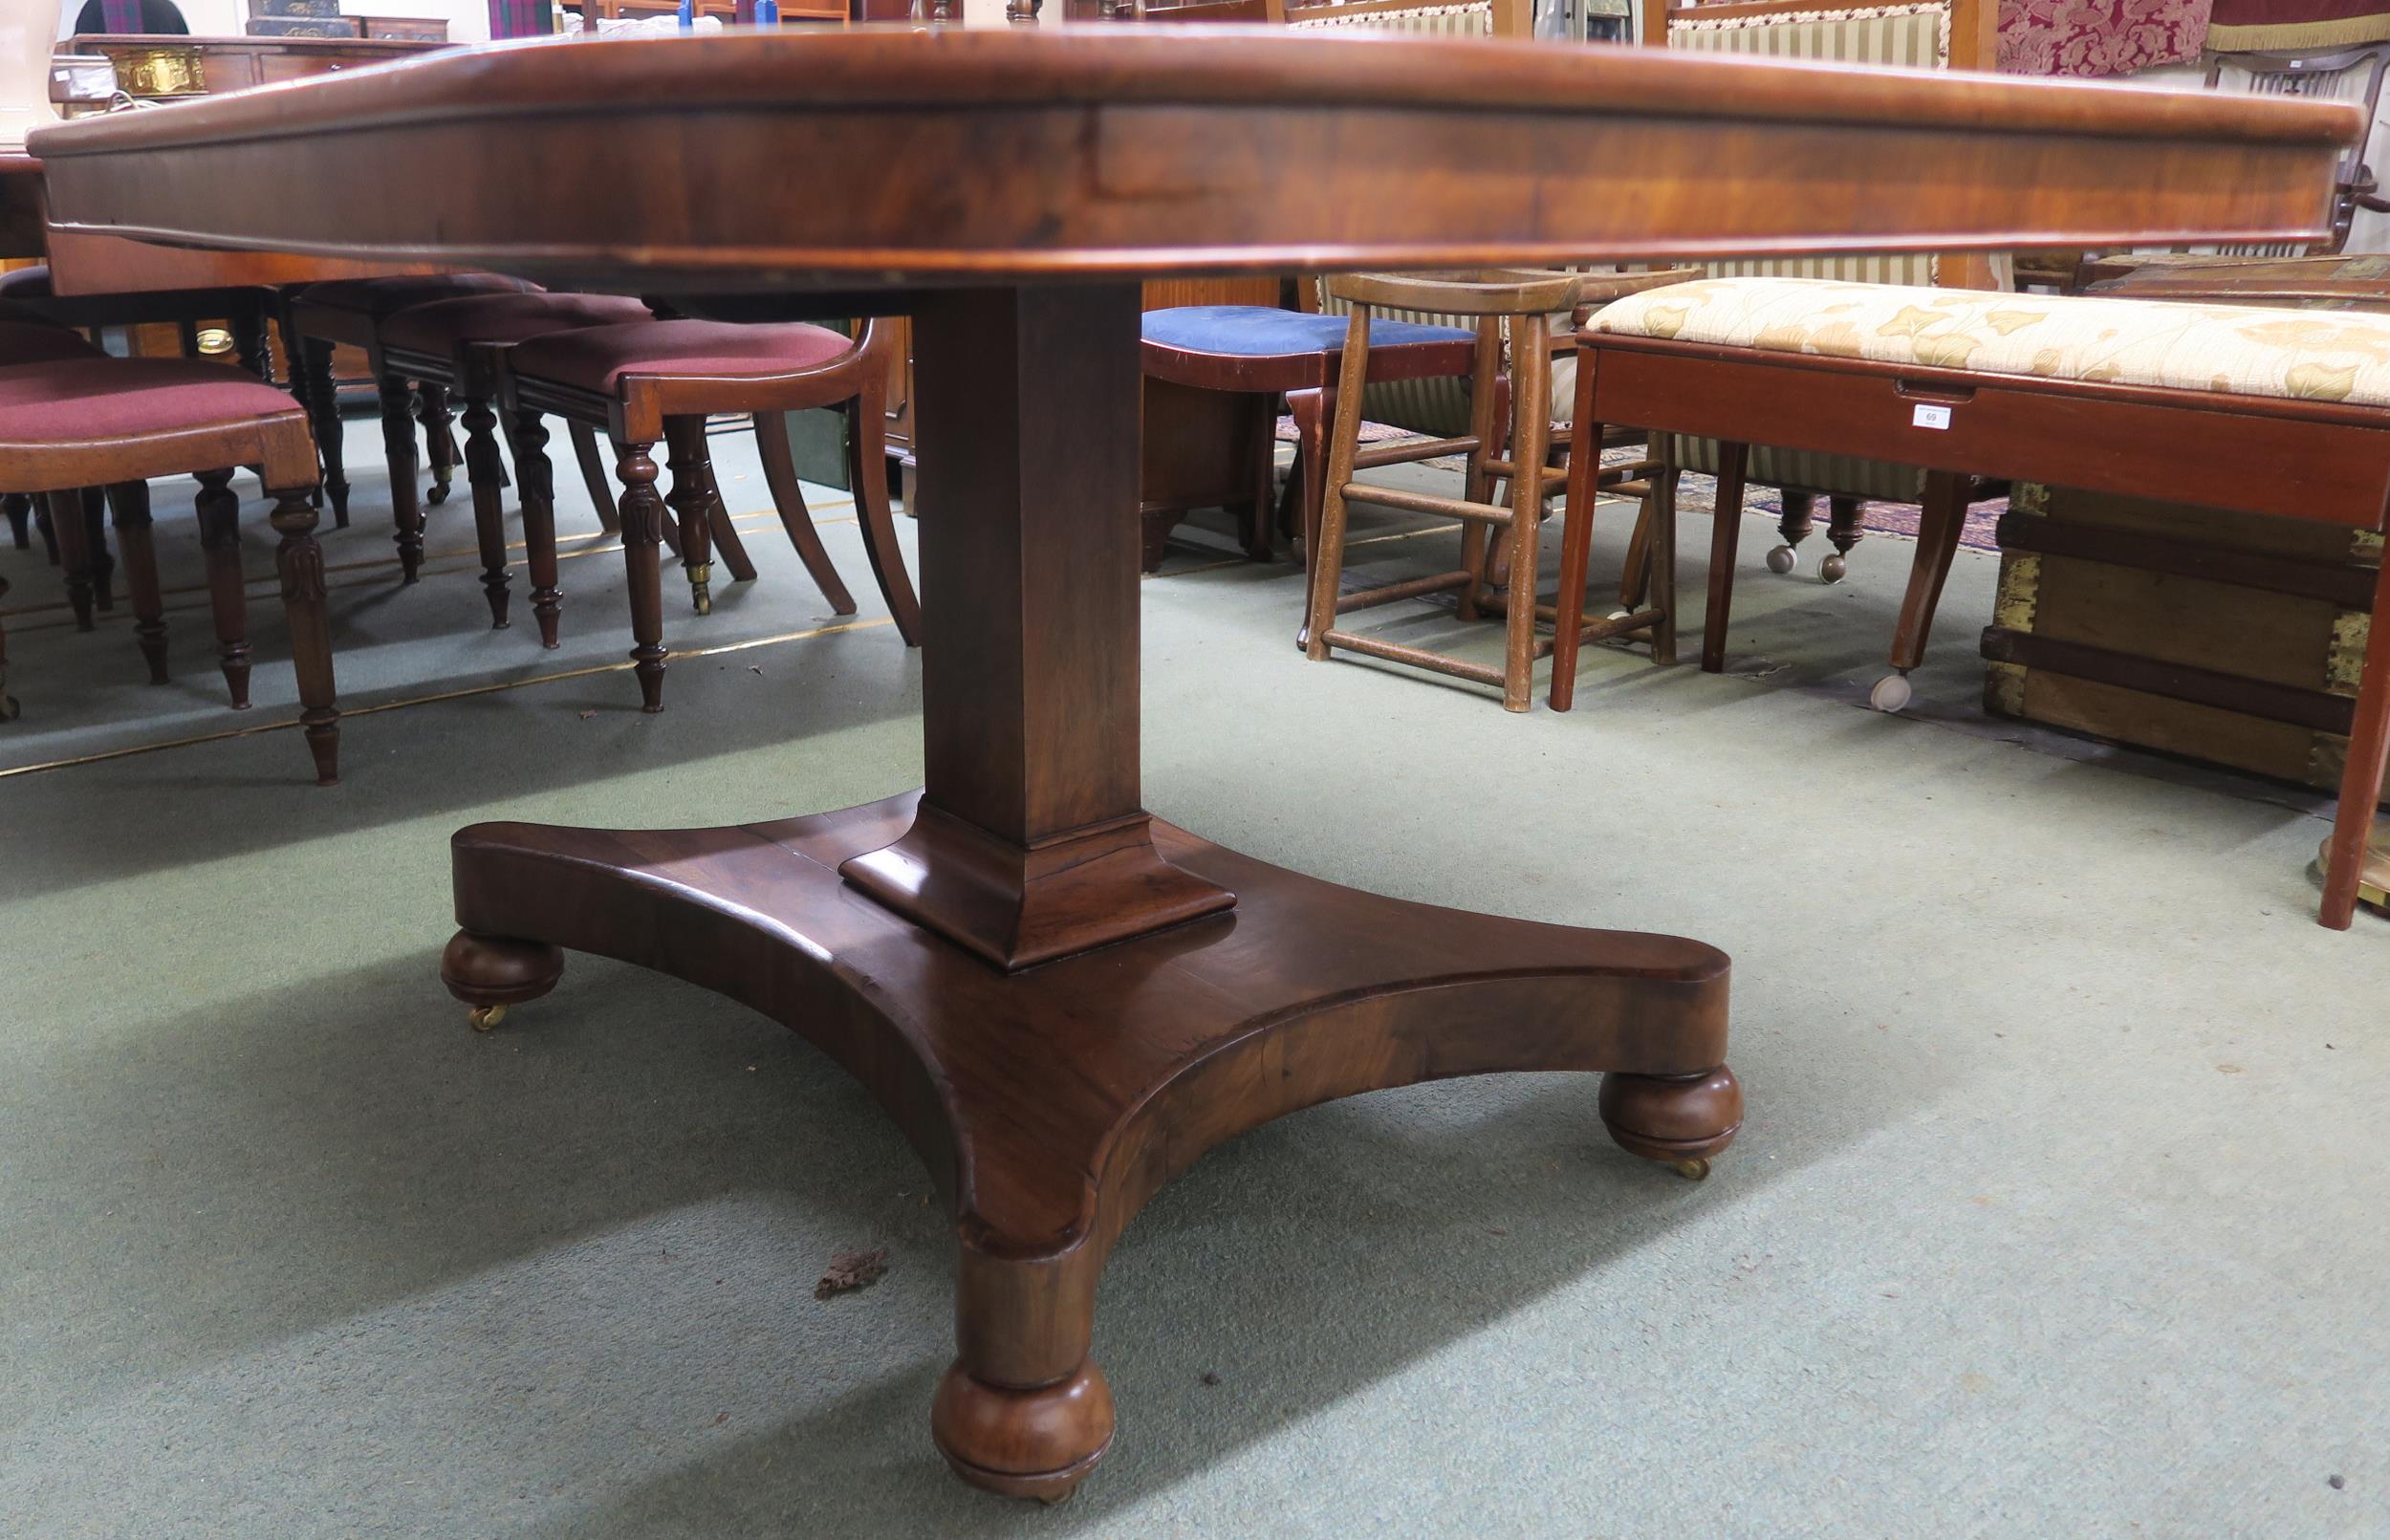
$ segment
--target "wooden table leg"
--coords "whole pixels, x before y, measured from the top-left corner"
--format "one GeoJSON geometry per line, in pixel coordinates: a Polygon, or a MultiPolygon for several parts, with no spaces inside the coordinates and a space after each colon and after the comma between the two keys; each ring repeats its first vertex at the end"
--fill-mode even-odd
{"type": "Polygon", "coordinates": [[[2335,826],[2324,852],[2325,884],[2319,922],[2328,928],[2346,929],[2351,926],[2370,835],[2390,752],[2390,561],[2385,561],[2377,581],[2367,647],[2337,802],[2335,826]]]}
{"type": "Polygon", "coordinates": [[[1711,550],[1701,668],[1714,674],[1722,671],[1730,619],[1730,608],[1743,509],[1748,445],[1738,443],[1719,444],[1711,550]]]}
{"type": "Polygon", "coordinates": [[[857,809],[735,828],[625,833],[491,823],[453,839],[457,922],[442,977],[483,1026],[557,983],[565,948],[616,957],[705,985],[801,1030],[857,1075],[906,1132],[955,1214],[957,1357],[931,1406],[932,1437],[958,1475],[989,1490],[1054,1500],[1068,1494],[1110,1446],[1112,1398],[1089,1354],[1097,1280],[1112,1246],[1144,1201],[1212,1144],[1290,1111],[1363,1091],[1454,1075],[1531,1069],[1609,1072],[1597,1110],[1619,1144],[1697,1176],[1740,1127],[1741,1091],[1725,1066],[1727,959],[1698,942],[1474,916],[1343,889],[1213,845],[1146,814],[1139,787],[1138,528],[1122,514],[1138,491],[1136,288],[945,293],[923,301],[916,335],[922,430],[941,450],[922,466],[938,514],[922,538],[925,790],[857,809]]]}

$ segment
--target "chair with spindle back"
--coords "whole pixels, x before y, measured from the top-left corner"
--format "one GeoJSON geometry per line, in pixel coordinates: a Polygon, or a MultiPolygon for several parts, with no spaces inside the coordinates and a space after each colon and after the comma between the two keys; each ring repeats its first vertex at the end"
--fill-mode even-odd
{"type": "MultiPolygon", "coordinates": [[[[2209,54],[2205,87],[2252,95],[2344,100],[2360,105],[2370,125],[2375,119],[2390,61],[2390,42],[2305,53],[2221,53],[2209,54]]],[[[2231,254],[2275,256],[2339,253],[2347,244],[2357,211],[2390,212],[2390,202],[2379,197],[2377,180],[2366,159],[2369,141],[2349,148],[2336,175],[2331,237],[2327,243],[2279,242],[2218,246],[2216,251],[2231,254]]]]}
{"type": "MultiPolygon", "coordinates": [[[[1833,60],[1860,66],[1917,69],[1989,70],[1997,56],[1996,8],[1992,0],[1745,0],[1691,5],[1644,0],[1642,40],[1646,46],[1786,59],[1833,60]]],[[[1850,455],[1791,450],[1753,445],[1744,466],[1745,482],[1774,486],[1782,490],[1781,543],[1767,553],[1770,570],[1787,575],[1798,567],[1798,546],[1813,531],[1815,503],[1828,501],[1833,553],[1819,565],[1820,579],[1837,583],[1846,574],[1848,553],[1861,540],[1860,507],[1866,500],[1923,505],[1926,487],[1922,471],[1850,455]]],[[[1836,254],[1798,258],[1705,259],[1712,277],[1770,276],[1966,289],[2009,288],[2006,265],[1986,257],[1922,254],[1836,254]]],[[[1680,472],[1718,473],[1720,446],[1712,440],[1665,435],[1652,445],[1662,466],[1654,477],[1654,496],[1673,500],[1680,472]]],[[[1998,484],[1972,480],[1959,490],[1966,501],[1998,493],[1998,484]]],[[[1740,516],[1722,495],[1716,517],[1740,516]]],[[[1631,602],[1638,575],[1630,570],[1626,596],[1631,602]]]]}

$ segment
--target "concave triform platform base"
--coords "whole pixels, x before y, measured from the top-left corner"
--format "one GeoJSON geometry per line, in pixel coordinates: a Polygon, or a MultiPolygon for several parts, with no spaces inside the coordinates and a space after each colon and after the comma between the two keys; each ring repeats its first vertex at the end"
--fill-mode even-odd
{"type": "Polygon", "coordinates": [[[1463,1074],[1527,1070],[1606,1071],[1599,1116],[1625,1148],[1697,1172],[1740,1126],[1741,1092],[1725,1067],[1727,958],[1687,939],[1506,921],[1363,894],[1267,865],[1156,821],[1154,844],[1170,864],[1237,895],[1234,909],[1020,971],[1005,972],[839,879],[840,862],[896,841],[914,824],[916,794],[836,813],[736,828],[631,833],[485,823],[453,836],[458,922],[442,971],[453,994],[481,1009],[544,994],[562,970],[558,947],[611,956],[697,983],[763,1011],[806,1035],[856,1074],[904,1130],[945,1195],[956,1222],[958,1358],[933,1400],[932,1436],[958,1475],[995,1491],[1059,1500],[1095,1466],[1113,1433],[1111,1392],[1088,1355],[1098,1274],[1129,1218],[1162,1183],[1222,1139],[1294,1109],[1366,1091],[1463,1074]]]}

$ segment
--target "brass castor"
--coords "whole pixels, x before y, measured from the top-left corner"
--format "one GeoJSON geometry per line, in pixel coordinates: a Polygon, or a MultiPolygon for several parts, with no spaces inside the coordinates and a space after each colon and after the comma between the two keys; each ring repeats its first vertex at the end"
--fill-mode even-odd
{"type": "Polygon", "coordinates": [[[1826,556],[1821,563],[1819,574],[1820,582],[1831,585],[1841,582],[1847,576],[1847,561],[1843,554],[1837,553],[1826,556]]]}
{"type": "Polygon", "coordinates": [[[1114,1402],[1101,1372],[1090,1361],[1067,1380],[1032,1390],[1016,1390],[974,1380],[958,1361],[942,1380],[930,1409],[932,1440],[956,1474],[970,1485],[1006,1496],[1034,1498],[1050,1507],[1068,1500],[1107,1452],[1114,1429],[1114,1402]]]}
{"type": "Polygon", "coordinates": [[[1798,562],[1797,551],[1788,543],[1771,549],[1766,555],[1766,564],[1771,572],[1779,575],[1789,575],[1796,569],[1798,562]]]}
{"type": "Polygon", "coordinates": [[[468,1006],[468,1021],[474,1032],[489,1032],[503,1021],[510,1006],[537,998],[552,990],[563,969],[563,953],[552,944],[502,937],[482,936],[460,930],[449,942],[442,957],[441,978],[452,995],[468,1006]]]}
{"type": "Polygon", "coordinates": [[[688,568],[687,573],[694,613],[702,616],[710,615],[712,608],[710,594],[711,563],[697,564],[688,568]]]}
{"type": "Polygon", "coordinates": [[[1722,1065],[1708,1071],[1678,1075],[1652,1075],[1613,1072],[1603,1075],[1597,1105],[1602,1121],[1613,1139],[1631,1154],[1664,1164],[1686,1180],[1701,1181],[1708,1175],[1710,1159],[1726,1149],[1740,1129],[1744,1112],[1742,1088],[1730,1070],[1722,1065]]]}

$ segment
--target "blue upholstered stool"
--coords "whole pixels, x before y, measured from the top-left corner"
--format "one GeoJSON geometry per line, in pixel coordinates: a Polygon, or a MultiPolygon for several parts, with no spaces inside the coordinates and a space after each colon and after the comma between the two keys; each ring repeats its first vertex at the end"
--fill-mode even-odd
{"type": "MultiPolygon", "coordinates": [[[[1166,532],[1189,509],[1218,505],[1246,511],[1245,547],[1256,560],[1271,553],[1271,453],[1281,395],[1296,419],[1301,478],[1290,481],[1290,494],[1299,487],[1307,552],[1324,498],[1325,444],[1348,318],[1263,306],[1220,305],[1163,308],[1143,315],[1142,344],[1148,422],[1143,513],[1147,570],[1159,564],[1166,532]],[[1188,392],[1219,392],[1253,398],[1248,402],[1222,401],[1215,412],[1188,392]],[[1167,436],[1154,429],[1165,420],[1174,430],[1167,436]]],[[[1385,320],[1372,327],[1369,372],[1372,382],[1471,374],[1477,335],[1467,329],[1385,320]]]]}

